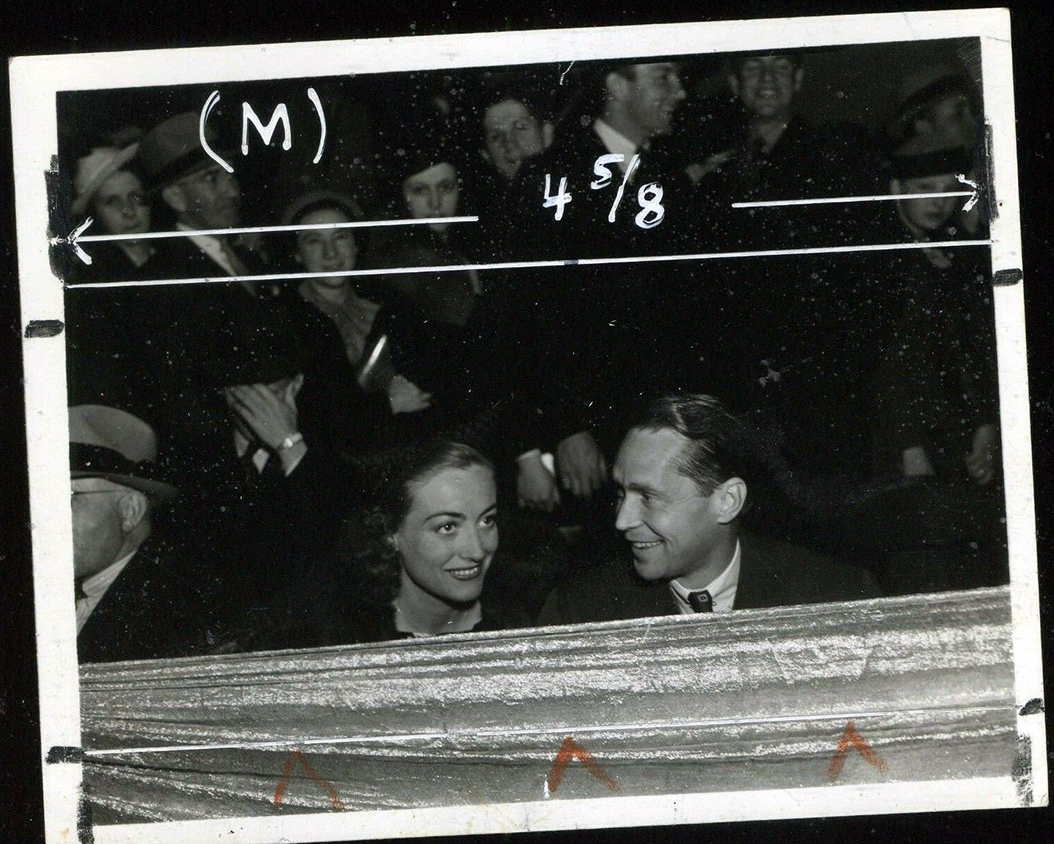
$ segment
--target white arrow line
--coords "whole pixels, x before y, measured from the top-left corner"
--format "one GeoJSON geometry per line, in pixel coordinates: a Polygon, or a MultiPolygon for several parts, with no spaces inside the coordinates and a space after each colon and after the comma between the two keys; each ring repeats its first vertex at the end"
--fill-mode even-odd
{"type": "Polygon", "coordinates": [[[855,196],[831,197],[782,200],[732,202],[732,208],[782,207],[804,205],[834,204],[887,201],[917,200],[921,199],[964,196],[970,198],[962,210],[969,211],[979,199],[980,188],[977,183],[968,179],[962,173],[955,176],[960,183],[970,186],[973,190],[965,191],[956,191],[855,196]]]}
{"type": "Polygon", "coordinates": [[[963,212],[969,212],[979,200],[980,196],[980,188],[978,183],[969,179],[963,174],[958,174],[956,180],[973,188],[973,194],[971,198],[962,209],[963,212]]]}
{"type": "Polygon", "coordinates": [[[342,223],[330,223],[212,229],[178,230],[173,231],[99,235],[82,235],[94,219],[89,217],[67,236],[56,236],[49,239],[52,245],[70,244],[78,253],[89,265],[91,261],[78,247],[79,243],[109,242],[127,240],[143,240],[185,237],[192,237],[200,235],[224,235],[250,233],[272,233],[316,230],[418,225],[446,223],[478,222],[478,216],[461,216],[457,217],[421,218],[369,221],[358,221],[342,223]]]}
{"type": "Polygon", "coordinates": [[[745,201],[732,203],[733,208],[782,207],[788,206],[888,201],[913,200],[943,197],[968,196],[972,197],[976,195],[976,191],[953,191],[943,192],[897,194],[839,197],[832,197],[786,200],[756,201],[745,201]]]}
{"type": "Polygon", "coordinates": [[[140,286],[168,286],[182,284],[227,283],[245,281],[258,282],[333,277],[367,277],[397,274],[410,274],[480,270],[526,269],[581,265],[595,265],[748,258],[753,257],[851,253],[856,252],[891,251],[938,248],[955,248],[991,245],[992,241],[986,239],[936,242],[922,242],[810,248],[625,257],[572,259],[387,268],[366,270],[288,273],[133,281],[97,282],[67,285],[68,289],[140,286]]]}

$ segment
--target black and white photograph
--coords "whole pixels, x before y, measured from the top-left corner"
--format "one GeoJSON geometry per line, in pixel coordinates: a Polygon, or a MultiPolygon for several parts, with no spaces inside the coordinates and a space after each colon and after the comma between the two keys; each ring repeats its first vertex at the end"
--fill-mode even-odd
{"type": "Polygon", "coordinates": [[[537,31],[22,58],[10,65],[45,809],[48,841],[87,831],[93,841],[313,841],[1046,805],[1048,800],[1009,18],[1005,10],[968,11],[537,31]]]}

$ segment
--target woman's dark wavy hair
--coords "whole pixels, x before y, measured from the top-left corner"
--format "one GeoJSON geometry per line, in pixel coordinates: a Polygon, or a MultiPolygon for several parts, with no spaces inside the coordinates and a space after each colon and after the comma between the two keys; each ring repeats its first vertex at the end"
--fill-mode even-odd
{"type": "Polygon", "coordinates": [[[352,519],[344,541],[350,544],[350,555],[357,558],[360,570],[365,576],[363,593],[367,600],[388,603],[393,599],[399,587],[401,567],[398,553],[392,545],[391,538],[409,513],[415,489],[443,471],[450,469],[465,469],[480,465],[494,473],[494,466],[490,459],[470,445],[450,440],[439,440],[419,446],[393,450],[383,464],[375,464],[373,503],[352,519]]]}

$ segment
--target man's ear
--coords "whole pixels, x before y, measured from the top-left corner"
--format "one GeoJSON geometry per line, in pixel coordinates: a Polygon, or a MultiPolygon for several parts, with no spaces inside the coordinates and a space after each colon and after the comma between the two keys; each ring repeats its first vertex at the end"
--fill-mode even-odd
{"type": "Polygon", "coordinates": [[[901,194],[905,192],[902,181],[898,178],[895,177],[890,180],[890,192],[893,194],[901,194]]]}
{"type": "Polygon", "coordinates": [[[183,190],[178,184],[174,184],[164,187],[161,192],[161,195],[166,204],[179,213],[186,212],[188,205],[183,190]]]}
{"type": "Polygon", "coordinates": [[[721,484],[715,492],[718,509],[717,520],[719,524],[730,524],[742,511],[747,499],[747,486],[744,480],[734,476],[721,484]]]}
{"type": "Polygon", "coordinates": [[[794,73],[794,91],[796,92],[800,91],[805,74],[804,68],[798,67],[794,73]]]}
{"type": "Polygon", "coordinates": [[[493,160],[487,149],[485,147],[481,147],[479,151],[482,159],[487,163],[493,165],[493,160]]]}
{"type": "Polygon", "coordinates": [[[543,149],[548,149],[554,138],[555,128],[552,122],[546,121],[542,123],[541,132],[543,143],[543,149]]]}
{"type": "Polygon", "coordinates": [[[728,85],[734,97],[738,98],[740,94],[740,88],[738,76],[734,73],[729,73],[727,77],[728,85]]]}
{"type": "Polygon", "coordinates": [[[118,502],[118,512],[121,519],[122,532],[129,535],[141,523],[147,512],[148,504],[145,494],[139,491],[129,489],[120,496],[118,502]]]}

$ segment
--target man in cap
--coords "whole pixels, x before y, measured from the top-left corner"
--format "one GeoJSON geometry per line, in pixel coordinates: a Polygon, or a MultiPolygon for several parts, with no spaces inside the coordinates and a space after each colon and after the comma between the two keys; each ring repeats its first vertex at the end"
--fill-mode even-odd
{"type": "Polygon", "coordinates": [[[74,567],[79,660],[89,662],[155,658],[193,654],[216,644],[220,626],[220,586],[214,574],[206,570],[200,558],[187,553],[185,541],[178,547],[154,529],[153,508],[173,502],[178,489],[159,477],[155,462],[157,453],[156,438],[149,425],[125,411],[101,405],[80,405],[69,408],[74,567]]]}
{"type": "Polygon", "coordinates": [[[740,525],[748,497],[745,433],[739,423],[714,397],[696,394],[667,396],[655,401],[630,429],[622,443],[612,472],[619,498],[615,524],[632,555],[632,564],[621,558],[586,572],[554,590],[537,619],[539,624],[559,624],[624,619],[681,613],[716,612],[878,597],[878,588],[868,571],[825,561],[798,547],[745,532],[740,525]]]}

